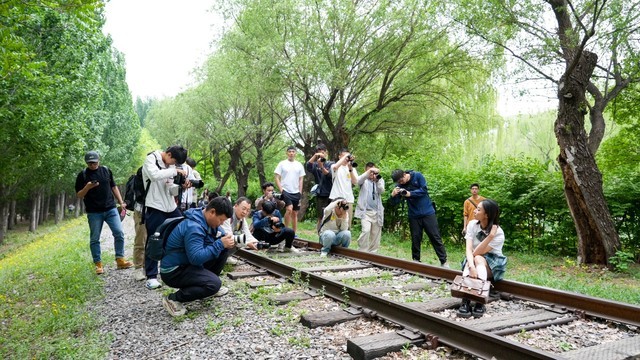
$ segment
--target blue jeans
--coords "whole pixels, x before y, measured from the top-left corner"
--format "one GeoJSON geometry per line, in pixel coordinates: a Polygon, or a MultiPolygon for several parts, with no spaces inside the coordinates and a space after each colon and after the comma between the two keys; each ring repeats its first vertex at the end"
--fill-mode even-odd
{"type": "MultiPolygon", "coordinates": [[[[155,230],[167,219],[182,216],[182,213],[179,208],[174,209],[173,211],[168,213],[152,208],[148,207],[145,212],[145,224],[147,232],[147,238],[155,233],[155,230]]],[[[145,272],[148,280],[157,278],[158,270],[158,261],[155,261],[149,258],[147,253],[145,250],[145,272]]],[[[144,244],[148,244],[147,240],[144,244]]]]}
{"type": "Polygon", "coordinates": [[[87,213],[87,217],[90,229],[90,249],[94,263],[102,260],[101,259],[100,236],[104,222],[106,222],[110,229],[114,237],[115,254],[116,258],[124,257],[124,234],[119,214],[115,207],[105,212],[93,213],[87,213]]]}
{"type": "Polygon", "coordinates": [[[348,249],[350,242],[351,238],[351,234],[349,230],[344,230],[337,233],[331,230],[325,230],[320,236],[320,241],[323,246],[321,252],[325,253],[329,253],[332,245],[338,246],[342,246],[348,249]]]}

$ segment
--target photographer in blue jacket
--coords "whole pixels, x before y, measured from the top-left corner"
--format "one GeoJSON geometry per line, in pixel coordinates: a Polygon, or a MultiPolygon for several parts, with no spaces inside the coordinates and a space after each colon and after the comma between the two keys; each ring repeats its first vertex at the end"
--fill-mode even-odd
{"type": "Polygon", "coordinates": [[[392,172],[392,180],[396,183],[396,187],[392,190],[391,197],[391,204],[396,205],[404,199],[408,205],[408,214],[410,230],[412,241],[412,256],[413,260],[420,262],[421,246],[424,231],[426,233],[437,255],[442,267],[448,268],[447,256],[445,248],[441,238],[434,205],[429,195],[426,180],[420,172],[411,170],[405,171],[397,169],[392,172]]]}
{"type": "Polygon", "coordinates": [[[211,296],[222,296],[228,292],[227,287],[221,287],[222,283],[219,277],[226,262],[229,252],[235,245],[232,234],[225,234],[221,227],[222,223],[232,216],[233,210],[230,201],[224,197],[217,197],[208,203],[206,208],[195,208],[187,210],[184,215],[186,219],[175,228],[167,240],[164,257],[162,259],[160,269],[162,280],[168,285],[179,290],[163,298],[163,305],[170,315],[175,316],[185,315],[186,311],[183,303],[205,298],[211,296]]]}

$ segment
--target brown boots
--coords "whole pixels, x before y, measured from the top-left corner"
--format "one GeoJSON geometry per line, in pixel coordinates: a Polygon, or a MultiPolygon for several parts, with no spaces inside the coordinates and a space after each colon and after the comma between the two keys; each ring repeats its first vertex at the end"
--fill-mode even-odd
{"type": "MultiPolygon", "coordinates": [[[[127,261],[123,258],[116,258],[117,269],[125,269],[129,268],[133,266],[133,262],[127,261]]],[[[99,262],[95,262],[95,271],[97,275],[100,275],[104,273],[104,269],[103,265],[101,261],[97,261],[99,262]]]]}
{"type": "Polygon", "coordinates": [[[102,262],[98,261],[100,262],[95,262],[95,271],[97,275],[100,275],[104,273],[104,269],[102,263],[102,262]]]}
{"type": "Polygon", "coordinates": [[[116,258],[117,268],[118,269],[125,269],[129,268],[133,266],[133,263],[129,261],[127,261],[123,258],[116,258]]]}

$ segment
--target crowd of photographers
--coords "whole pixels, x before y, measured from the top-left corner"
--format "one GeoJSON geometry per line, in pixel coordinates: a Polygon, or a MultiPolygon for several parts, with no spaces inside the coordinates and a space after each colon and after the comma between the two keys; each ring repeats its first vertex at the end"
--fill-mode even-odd
{"type": "MultiPolygon", "coordinates": [[[[156,289],[162,286],[157,278],[160,271],[164,282],[179,290],[163,298],[163,306],[173,316],[183,315],[186,311],[183,303],[210,296],[223,296],[228,290],[222,286],[219,276],[223,266],[238,247],[259,250],[273,247],[280,252],[300,252],[293,245],[297,227],[297,215],[302,197],[303,179],[307,172],[313,175],[316,184],[310,193],[316,200],[318,238],[322,246],[320,256],[326,257],[333,246],[350,247],[353,216],[360,219],[362,230],[357,240],[359,251],[377,252],[380,246],[384,212],[382,195],[385,191],[385,182],[378,169],[371,161],[365,165],[365,171],[358,176],[356,159],[346,148],[340,151],[335,162],[331,161],[326,146],[319,144],[313,156],[303,165],[296,160],[297,151],[294,146],[287,148],[287,158],[278,163],[274,171],[275,184],[270,182],[262,184],[262,196],[255,200],[253,211],[251,200],[240,196],[232,206],[230,196],[222,197],[205,189],[200,202],[194,191],[204,185],[196,169],[196,162],[187,157],[187,150],[178,145],[150,152],[141,168],[145,197],[133,205],[136,232],[133,264],[125,261],[121,250],[120,231],[113,231],[116,235],[118,267],[124,268],[135,265],[134,279],[146,280],[145,285],[148,289],[156,289]],[[145,249],[151,234],[158,236],[157,231],[164,222],[168,222],[175,218],[184,218],[167,237],[160,268],[145,249]],[[356,202],[353,189],[359,186],[359,195],[356,202]],[[247,220],[250,215],[253,219],[250,225],[247,220]]],[[[447,266],[446,251],[440,238],[434,207],[429,197],[426,182],[420,172],[395,170],[391,176],[396,185],[391,194],[393,204],[406,201],[408,205],[413,259],[419,262],[422,231],[426,232],[442,265],[447,266]]],[[[78,194],[92,200],[90,190],[97,186],[85,174],[94,167],[92,153],[86,170],[77,177],[78,194]]],[[[98,274],[104,271],[97,251],[92,221],[91,247],[98,274]]],[[[124,210],[126,206],[115,189],[113,193],[124,210]]],[[[107,196],[113,182],[108,182],[101,196],[107,196]]]]}

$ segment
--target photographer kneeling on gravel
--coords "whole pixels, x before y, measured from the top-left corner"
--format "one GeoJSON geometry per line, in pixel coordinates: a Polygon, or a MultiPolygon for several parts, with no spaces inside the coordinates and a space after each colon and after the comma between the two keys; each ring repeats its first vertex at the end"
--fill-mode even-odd
{"type": "Polygon", "coordinates": [[[229,289],[221,286],[222,282],[219,277],[226,262],[230,250],[236,245],[232,234],[225,234],[221,227],[222,223],[232,216],[233,210],[230,201],[223,197],[217,197],[208,203],[206,209],[196,208],[187,210],[184,214],[186,219],[177,225],[167,240],[165,248],[165,254],[161,261],[160,270],[164,282],[168,285],[179,290],[163,298],[163,305],[170,315],[175,316],[185,315],[186,311],[183,303],[214,296],[218,297],[226,294],[229,289]]]}
{"type": "Polygon", "coordinates": [[[323,219],[318,232],[320,236],[320,241],[323,246],[321,250],[320,257],[326,257],[330,251],[332,245],[349,248],[351,237],[351,233],[349,229],[349,205],[345,199],[341,198],[338,198],[325,207],[323,219]]]}
{"type": "Polygon", "coordinates": [[[276,245],[285,242],[284,248],[280,247],[279,246],[278,251],[299,252],[299,250],[291,246],[295,237],[295,232],[290,228],[286,227],[282,221],[282,217],[279,211],[275,208],[276,206],[274,202],[266,201],[262,205],[262,210],[254,212],[252,225],[253,229],[253,235],[257,240],[268,243],[272,245],[276,245]]]}

